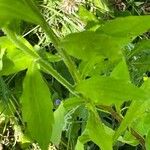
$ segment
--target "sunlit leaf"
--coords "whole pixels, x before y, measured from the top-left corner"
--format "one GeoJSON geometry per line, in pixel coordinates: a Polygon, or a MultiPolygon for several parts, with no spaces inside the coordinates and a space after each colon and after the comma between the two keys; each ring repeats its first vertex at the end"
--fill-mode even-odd
{"type": "Polygon", "coordinates": [[[123,80],[129,82],[130,80],[129,72],[128,67],[125,61],[126,60],[122,60],[114,69],[111,74],[111,77],[115,77],[114,78],[123,80]]]}
{"type": "Polygon", "coordinates": [[[83,32],[71,34],[67,36],[62,40],[60,45],[71,55],[77,58],[85,60],[89,60],[92,57],[100,55],[101,56],[108,57],[114,59],[121,55],[121,49],[124,45],[124,41],[120,38],[112,38],[112,37],[105,34],[89,31],[85,31],[83,32]]]}
{"type": "Polygon", "coordinates": [[[23,93],[21,99],[22,108],[22,112],[23,118],[27,125],[27,130],[28,134],[32,139],[37,141],[42,149],[47,149],[48,145],[50,141],[51,134],[53,121],[53,116],[52,107],[53,109],[51,98],[51,94],[49,90],[40,73],[35,65],[31,65],[31,66],[28,70],[26,76],[24,80],[23,87],[23,93]]]}
{"type": "Polygon", "coordinates": [[[142,100],[147,100],[148,97],[142,89],[140,89],[129,83],[124,81],[124,80],[117,79],[110,77],[94,76],[91,78],[83,81],[77,85],[76,90],[81,92],[84,95],[89,98],[94,102],[98,104],[111,104],[118,103],[129,100],[139,100],[144,99],[142,100]]]}
{"type": "Polygon", "coordinates": [[[112,150],[112,137],[106,132],[104,127],[100,119],[91,111],[90,110],[89,118],[88,120],[86,129],[88,133],[89,138],[101,148],[101,150],[112,150]]]}
{"type": "Polygon", "coordinates": [[[1,75],[7,75],[12,74],[18,72],[27,68],[31,62],[32,59],[21,51],[20,49],[16,48],[14,44],[6,37],[1,37],[0,40],[0,44],[1,52],[5,49],[3,56],[1,59],[2,63],[2,68],[0,72],[1,75]]]}
{"type": "Polygon", "coordinates": [[[150,21],[149,23],[150,16],[127,16],[129,17],[124,17],[113,19],[115,20],[110,20],[105,23],[104,26],[100,27],[98,30],[99,33],[104,33],[108,35],[110,35],[114,37],[124,37],[127,41],[131,41],[132,39],[133,38],[147,31],[150,27],[150,21]]]}
{"type": "Polygon", "coordinates": [[[27,21],[38,24],[41,23],[41,16],[35,11],[34,10],[30,4],[28,4],[28,2],[24,0],[0,0],[0,19],[1,21],[0,26],[2,26],[6,24],[13,19],[18,19],[27,21]]]}

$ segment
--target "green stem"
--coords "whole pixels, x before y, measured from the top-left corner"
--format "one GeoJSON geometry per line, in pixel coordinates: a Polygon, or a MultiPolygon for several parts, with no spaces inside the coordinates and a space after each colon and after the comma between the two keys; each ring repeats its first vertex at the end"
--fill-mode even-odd
{"type": "Polygon", "coordinates": [[[45,20],[40,13],[38,9],[32,0],[27,0],[25,1],[29,6],[40,18],[41,22],[40,25],[42,29],[43,27],[43,29],[49,38],[50,38],[56,49],[61,56],[64,61],[64,62],[68,68],[68,69],[72,76],[76,84],[77,83],[80,81],[80,76],[75,64],[67,53],[63,49],[59,47],[59,40],[55,33],[53,31],[49,26],[49,25],[45,20]]]}
{"type": "Polygon", "coordinates": [[[64,61],[64,62],[68,68],[68,69],[72,76],[76,84],[77,83],[80,81],[80,75],[77,69],[76,70],[76,66],[75,64],[72,60],[70,56],[67,54],[65,50],[59,47],[59,44],[60,42],[58,38],[53,31],[49,26],[49,24],[45,21],[43,19],[43,24],[41,24],[41,26],[47,35],[51,40],[54,45],[54,46],[58,52],[61,56],[64,61]]]}
{"type": "Polygon", "coordinates": [[[32,57],[35,61],[36,60],[45,71],[50,74],[57,80],[65,87],[73,94],[77,96],[77,94],[74,90],[74,87],[66,80],[54,69],[53,68],[49,63],[44,60],[34,51],[33,51],[29,48],[17,38],[17,36],[10,30],[6,28],[4,29],[3,30],[14,44],[21,50],[25,53],[32,57]]]}

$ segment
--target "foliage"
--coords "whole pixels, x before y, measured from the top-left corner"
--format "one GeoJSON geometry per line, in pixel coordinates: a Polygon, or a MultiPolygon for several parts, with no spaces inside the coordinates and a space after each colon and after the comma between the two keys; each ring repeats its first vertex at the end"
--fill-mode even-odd
{"type": "MultiPolygon", "coordinates": [[[[118,17],[111,19],[102,19],[102,13],[110,12],[105,1],[100,1],[95,0],[90,3],[96,7],[93,12],[87,10],[84,6],[80,6],[78,14],[85,25],[84,31],[80,28],[79,32],[70,30],[66,33],[61,32],[52,29],[50,24],[44,17],[40,11],[40,2],[37,0],[0,0],[0,27],[4,33],[0,38],[0,107],[1,115],[0,124],[4,130],[6,126],[12,125],[11,129],[15,137],[14,139],[17,144],[6,145],[9,149],[40,149],[44,150],[51,149],[72,149],[81,150],[85,149],[118,150],[123,146],[129,145],[127,149],[140,147],[140,149],[149,150],[150,136],[150,129],[149,110],[150,100],[149,96],[150,82],[146,75],[149,71],[150,39],[144,39],[144,33],[150,28],[150,15],[137,16],[133,15],[118,17]],[[46,34],[48,44],[52,43],[55,50],[47,50],[44,44],[40,42],[36,45],[30,44],[31,41],[23,36],[16,27],[18,27],[23,30],[26,24],[34,26],[34,24],[41,28],[45,37],[46,34]],[[137,75],[141,80],[135,79],[137,75]],[[140,40],[137,38],[143,36],[140,40]]],[[[73,5],[77,7],[77,1],[72,1],[73,5]]],[[[54,12],[53,8],[48,5],[46,7],[54,12]]],[[[67,17],[63,14],[58,14],[62,17],[67,17]]],[[[75,24],[74,22],[71,27],[74,29],[75,24]]],[[[4,149],[5,142],[1,142],[4,149]]],[[[5,130],[1,132],[6,135],[5,130]]]]}

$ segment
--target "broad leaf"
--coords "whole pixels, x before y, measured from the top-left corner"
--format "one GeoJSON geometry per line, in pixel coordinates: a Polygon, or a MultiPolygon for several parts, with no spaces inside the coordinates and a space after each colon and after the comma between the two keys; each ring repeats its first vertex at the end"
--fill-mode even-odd
{"type": "Polygon", "coordinates": [[[33,23],[40,24],[41,22],[41,17],[40,13],[37,13],[33,8],[27,1],[23,0],[0,0],[0,21],[1,19],[0,27],[6,24],[13,19],[18,19],[28,21],[33,23]]]}
{"type": "Polygon", "coordinates": [[[36,66],[32,65],[31,66],[28,70],[26,76],[24,80],[23,87],[23,93],[21,98],[22,108],[22,112],[23,118],[27,125],[27,128],[28,134],[32,139],[37,141],[42,149],[45,150],[48,148],[48,145],[50,141],[52,127],[53,121],[53,116],[52,107],[53,109],[51,98],[51,94],[48,88],[36,66]]]}
{"type": "Polygon", "coordinates": [[[76,90],[78,91],[88,98],[90,98],[94,103],[101,104],[111,104],[122,103],[123,101],[130,100],[147,100],[148,97],[144,91],[144,90],[138,88],[134,86],[134,85],[124,81],[124,80],[117,79],[110,77],[94,76],[91,78],[83,81],[77,85],[76,90]]]}
{"type": "Polygon", "coordinates": [[[90,31],[85,31],[83,32],[71,34],[65,37],[61,42],[61,47],[65,49],[69,54],[77,58],[85,60],[89,60],[91,57],[98,56],[98,55],[101,56],[108,57],[114,59],[121,55],[121,49],[124,45],[124,41],[120,38],[116,38],[109,36],[108,35],[90,31]]]}
{"type": "MultiPolygon", "coordinates": [[[[95,69],[97,64],[99,64],[99,67],[101,63],[102,65],[104,61],[104,58],[99,56],[93,56],[95,57],[91,57],[88,61],[82,61],[79,66],[79,70],[81,73],[81,75],[83,79],[87,76],[89,76],[90,73],[95,69]]],[[[99,70],[98,74],[100,72],[99,70]]]]}
{"type": "Polygon", "coordinates": [[[119,38],[123,37],[127,40],[125,41],[131,41],[132,39],[133,38],[145,32],[150,28],[150,24],[149,19],[150,21],[150,16],[129,16],[127,17],[117,18],[113,20],[111,20],[105,23],[104,26],[100,27],[98,30],[99,33],[104,33],[108,35],[110,35],[114,37],[121,37],[119,38]]]}

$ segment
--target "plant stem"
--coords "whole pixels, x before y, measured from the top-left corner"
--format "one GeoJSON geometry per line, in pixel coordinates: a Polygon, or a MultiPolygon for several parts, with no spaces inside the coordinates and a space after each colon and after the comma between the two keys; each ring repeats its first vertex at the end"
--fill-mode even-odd
{"type": "Polygon", "coordinates": [[[77,96],[77,94],[74,90],[74,87],[65,79],[54,69],[53,68],[49,63],[44,60],[34,51],[29,48],[21,41],[20,40],[12,31],[6,28],[3,29],[3,30],[14,44],[21,50],[25,53],[32,57],[32,59],[36,60],[45,71],[50,74],[57,80],[65,87],[73,94],[77,96]]]}
{"type": "Polygon", "coordinates": [[[68,55],[64,49],[60,48],[59,44],[60,42],[58,38],[53,31],[49,26],[49,25],[44,19],[42,25],[41,23],[41,28],[43,28],[43,29],[47,35],[51,40],[54,46],[58,52],[61,56],[64,61],[64,62],[66,65],[73,78],[76,84],[77,83],[80,81],[80,75],[77,69],[76,70],[76,66],[75,64],[72,60],[70,56],[68,55]]]}
{"type": "MultiPolygon", "coordinates": [[[[120,123],[122,122],[123,118],[122,116],[115,111],[113,109],[111,106],[101,105],[96,106],[100,109],[107,111],[120,123]]],[[[143,148],[143,150],[146,150],[145,145],[145,141],[143,137],[131,127],[126,129],[128,129],[128,131],[130,131],[133,136],[137,139],[143,148]]]]}
{"type": "Polygon", "coordinates": [[[78,83],[80,80],[80,75],[77,69],[76,70],[76,66],[75,64],[67,53],[63,49],[59,47],[59,40],[55,33],[53,31],[50,27],[49,25],[41,14],[34,2],[31,0],[25,0],[25,4],[26,2],[30,8],[35,12],[38,17],[39,17],[40,21],[39,23],[41,27],[45,32],[47,35],[51,40],[51,41],[58,52],[61,56],[69,71],[72,76],[75,83],[78,83]]]}

